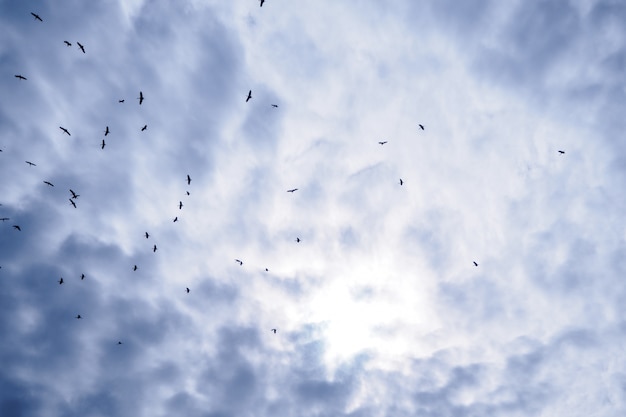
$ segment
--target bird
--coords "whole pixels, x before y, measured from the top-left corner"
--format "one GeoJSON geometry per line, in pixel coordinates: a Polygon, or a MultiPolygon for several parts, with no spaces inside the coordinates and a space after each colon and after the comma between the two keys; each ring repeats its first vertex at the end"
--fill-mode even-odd
{"type": "Polygon", "coordinates": [[[28,165],[32,166],[36,166],[37,165],[29,161],[25,161],[28,165]]]}
{"type": "Polygon", "coordinates": [[[269,272],[269,269],[267,268],[264,269],[266,270],[264,271],[269,272]]]}
{"type": "Polygon", "coordinates": [[[58,281],[60,285],[62,285],[64,281],[62,277],[61,277],[59,281],[58,281]]]}
{"type": "Polygon", "coordinates": [[[260,0],[260,7],[262,7],[263,3],[264,5],[265,0],[260,0]]]}
{"type": "Polygon", "coordinates": [[[106,136],[110,133],[109,128],[107,125],[104,133],[105,137],[106,136]]]}
{"type": "Polygon", "coordinates": [[[565,152],[566,151],[559,150],[557,151],[561,154],[564,154],[565,152]]]}
{"type": "Polygon", "coordinates": [[[187,286],[186,288],[186,292],[189,293],[190,291],[190,290],[187,286]]]}
{"type": "Polygon", "coordinates": [[[6,217],[2,217],[1,219],[0,217],[0,221],[4,221],[3,222],[7,220],[10,220],[10,218],[6,217]]]}
{"type": "Polygon", "coordinates": [[[147,232],[145,232],[145,235],[146,239],[149,238],[149,233],[147,232]]]}
{"type": "Polygon", "coordinates": [[[287,190],[287,192],[292,193],[298,190],[298,188],[294,188],[294,189],[287,190]]]}
{"type": "Polygon", "coordinates": [[[80,314],[75,317],[77,319],[81,319],[82,318],[80,314]]]}
{"type": "Polygon", "coordinates": [[[186,193],[189,197],[190,194],[189,191],[186,191],[186,193]]]}
{"type": "Polygon", "coordinates": [[[424,130],[424,126],[421,124],[417,125],[422,129],[420,130],[424,130]]]}
{"type": "Polygon", "coordinates": [[[15,74],[15,77],[21,80],[27,80],[27,78],[21,75],[17,74],[16,76],[15,74]]]}
{"type": "Polygon", "coordinates": [[[378,143],[381,145],[383,145],[389,142],[387,141],[379,141],[378,143]]]}
{"type": "Polygon", "coordinates": [[[117,342],[118,345],[122,345],[122,342],[120,341],[117,342]]]}
{"type": "Polygon", "coordinates": [[[79,47],[84,54],[85,52],[84,46],[80,43],[80,42],[76,42],[79,47]]]}
{"type": "Polygon", "coordinates": [[[241,267],[243,264],[243,262],[241,260],[237,259],[234,260],[240,264],[241,267]]]}
{"type": "Polygon", "coordinates": [[[182,209],[183,205],[182,201],[179,201],[179,209],[182,209]]]}
{"type": "Polygon", "coordinates": [[[43,181],[44,183],[50,186],[54,187],[54,186],[51,182],[47,181],[43,181]]]}
{"type": "Polygon", "coordinates": [[[75,199],[77,198],[81,195],[76,194],[72,189],[69,189],[69,190],[72,195],[72,197],[70,198],[75,199]]]}
{"type": "Polygon", "coordinates": [[[19,225],[13,225],[13,228],[19,231],[21,231],[21,229],[19,225]]]}
{"type": "Polygon", "coordinates": [[[173,222],[177,222],[178,221],[178,217],[176,216],[173,220],[173,222]]]}
{"type": "Polygon", "coordinates": [[[153,247],[153,252],[156,252],[157,248],[156,243],[153,247]]]}
{"type": "Polygon", "coordinates": [[[144,99],[142,92],[141,90],[140,92],[140,96],[138,97],[139,103],[139,105],[141,105],[144,99]]]}
{"type": "Polygon", "coordinates": [[[119,100],[118,99],[118,103],[123,103],[126,101],[123,99],[119,100]]]}
{"type": "Polygon", "coordinates": [[[145,131],[147,128],[147,124],[143,126],[141,130],[141,131],[145,131]]]}
{"type": "Polygon", "coordinates": [[[134,271],[136,271],[138,269],[137,265],[134,265],[133,270],[134,271]]]}
{"type": "Polygon", "coordinates": [[[474,266],[478,266],[477,262],[473,261],[474,266]]]}
{"type": "Polygon", "coordinates": [[[247,102],[252,98],[251,91],[252,90],[250,90],[247,97],[246,102],[247,102]]]}
{"type": "Polygon", "coordinates": [[[402,187],[403,184],[403,181],[400,177],[399,183],[402,187]]]}
{"type": "Polygon", "coordinates": [[[271,330],[275,335],[277,331],[277,329],[271,329],[271,330]]]}
{"type": "Polygon", "coordinates": [[[69,42],[65,40],[66,41],[62,41],[67,45],[65,46],[71,47],[72,44],[69,42]]]}
{"type": "Polygon", "coordinates": [[[105,149],[104,148],[106,144],[105,145],[105,140],[104,139],[102,140],[101,149],[105,149]]]}
{"type": "Polygon", "coordinates": [[[277,108],[278,108],[278,105],[276,104],[271,104],[272,107],[277,108]]]}
{"type": "Polygon", "coordinates": [[[299,237],[297,237],[296,240],[297,244],[298,243],[301,241],[299,237]]]}
{"type": "Polygon", "coordinates": [[[31,12],[31,14],[35,19],[40,21],[43,22],[43,21],[39,15],[35,13],[31,12]]]}
{"type": "Polygon", "coordinates": [[[69,136],[71,136],[70,132],[65,128],[63,127],[59,127],[61,130],[69,136]]]}
{"type": "Polygon", "coordinates": [[[70,198],[69,200],[71,204],[74,208],[78,208],[77,207],[74,201],[70,198]]]}
{"type": "Polygon", "coordinates": [[[190,185],[191,179],[189,175],[187,175],[187,181],[188,185],[190,185]]]}
{"type": "Polygon", "coordinates": [[[81,280],[84,280],[85,276],[84,272],[82,275],[81,273],[81,280]]]}

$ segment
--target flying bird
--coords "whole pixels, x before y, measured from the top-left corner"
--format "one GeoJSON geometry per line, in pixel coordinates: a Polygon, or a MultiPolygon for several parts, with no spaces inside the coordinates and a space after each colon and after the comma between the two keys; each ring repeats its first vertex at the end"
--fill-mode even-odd
{"type": "Polygon", "coordinates": [[[287,190],[287,192],[292,193],[298,190],[298,188],[294,188],[294,189],[287,190]]]}
{"type": "Polygon", "coordinates": [[[156,252],[157,248],[156,243],[153,247],[153,252],[156,252]]]}
{"type": "Polygon", "coordinates": [[[478,266],[477,262],[473,261],[474,266],[478,266]]]}
{"type": "Polygon", "coordinates": [[[179,209],[182,209],[183,205],[182,201],[179,201],[179,209]]]}
{"type": "Polygon", "coordinates": [[[424,130],[424,126],[421,124],[417,125],[422,129],[420,130],[424,130]]]}
{"type": "Polygon", "coordinates": [[[80,314],[75,317],[77,319],[81,319],[82,318],[80,314]]]}
{"type": "Polygon", "coordinates": [[[265,271],[267,272],[270,270],[267,268],[265,268],[265,271]]]}
{"type": "Polygon", "coordinates": [[[120,341],[119,340],[117,344],[119,345],[122,345],[122,342],[120,341]]]}
{"type": "Polygon", "coordinates": [[[61,277],[59,281],[58,281],[60,285],[63,284],[64,281],[62,277],[61,277]]]}
{"type": "Polygon", "coordinates": [[[65,128],[63,127],[59,127],[61,130],[69,136],[71,136],[70,132],[65,128]]]}
{"type": "Polygon", "coordinates": [[[27,80],[27,78],[21,75],[17,74],[16,76],[15,74],[15,77],[21,80],[27,80]]]}
{"type": "Polygon", "coordinates": [[[141,105],[144,99],[142,92],[141,90],[140,92],[140,96],[138,97],[139,103],[139,105],[141,105]]]}
{"type": "Polygon", "coordinates": [[[381,145],[383,145],[389,142],[387,141],[379,141],[378,143],[381,145]]]}
{"type": "Polygon", "coordinates": [[[246,102],[247,102],[252,98],[251,91],[252,90],[250,90],[247,97],[246,102]]]}
{"type": "Polygon", "coordinates": [[[84,54],[85,52],[84,46],[80,43],[80,42],[76,42],[79,47],[84,54]]]}
{"type": "Polygon", "coordinates": [[[43,21],[39,15],[35,13],[31,12],[30,14],[37,20],[41,21],[42,23],[43,21]]]}
{"type": "Polygon", "coordinates": [[[110,133],[109,128],[107,125],[104,133],[105,137],[106,136],[110,133]]]}
{"type": "Polygon", "coordinates": [[[263,3],[264,5],[265,0],[260,0],[260,7],[262,7],[263,3]]]}
{"type": "Polygon", "coordinates": [[[32,166],[36,166],[37,165],[29,161],[25,161],[28,165],[32,166]]]}
{"type": "Polygon", "coordinates": [[[120,103],[124,103],[125,100],[123,99],[117,101],[120,103]]]}
{"type": "Polygon", "coordinates": [[[134,265],[133,270],[134,271],[136,271],[138,269],[137,265],[134,265]]]}
{"type": "Polygon", "coordinates": [[[149,236],[148,232],[145,232],[145,235],[146,239],[150,237],[149,236]]]}
{"type": "Polygon", "coordinates": [[[19,231],[21,231],[21,229],[19,225],[13,225],[13,228],[19,231]]]}
{"type": "Polygon", "coordinates": [[[187,286],[186,288],[186,292],[189,293],[190,291],[190,290],[187,286]]]}
{"type": "Polygon", "coordinates": [[[402,187],[403,184],[403,181],[400,177],[399,183],[402,187]]]}
{"type": "MultiPolygon", "coordinates": [[[[186,191],[186,193],[189,197],[190,194],[189,191],[186,191]]],[[[1,151],[1,150],[0,149],[0,151],[1,151]]]]}
{"type": "Polygon", "coordinates": [[[72,189],[69,189],[69,190],[72,195],[72,197],[70,198],[75,199],[77,198],[81,195],[76,194],[72,189]]]}
{"type": "Polygon", "coordinates": [[[4,218],[0,218],[0,221],[4,221],[3,222],[7,220],[10,220],[10,218],[6,217],[2,217],[4,218]]]}
{"type": "Polygon", "coordinates": [[[560,150],[558,151],[560,154],[564,154],[566,152],[561,150],[560,150]]]}
{"type": "Polygon", "coordinates": [[[298,243],[301,241],[299,237],[297,237],[296,240],[297,244],[298,243]]]}
{"type": "Polygon", "coordinates": [[[104,148],[106,144],[105,145],[105,140],[104,139],[102,140],[101,149],[105,149],[104,148]]]}
{"type": "Polygon", "coordinates": [[[54,186],[51,182],[47,181],[43,181],[44,183],[50,186],[54,187],[54,186]]]}
{"type": "Polygon", "coordinates": [[[278,108],[278,105],[276,104],[271,104],[272,107],[277,108],[278,108]]]}
{"type": "Polygon", "coordinates": [[[147,129],[147,125],[147,124],[143,126],[145,127],[142,127],[141,131],[145,131],[147,129]]]}
{"type": "Polygon", "coordinates": [[[241,260],[237,259],[234,260],[240,264],[241,267],[243,264],[243,262],[241,260]]]}
{"type": "Polygon", "coordinates": [[[81,273],[81,280],[84,280],[85,276],[84,272],[82,275],[81,273]]]}
{"type": "Polygon", "coordinates": [[[189,175],[187,175],[187,181],[188,185],[190,185],[191,179],[189,175]]]}
{"type": "Polygon", "coordinates": [[[277,329],[271,329],[271,330],[275,335],[277,331],[277,329]]]}
{"type": "Polygon", "coordinates": [[[74,201],[70,198],[69,200],[71,204],[74,208],[78,208],[77,207],[74,201]]]}
{"type": "Polygon", "coordinates": [[[177,222],[178,220],[177,215],[173,220],[173,222],[177,222]]]}
{"type": "Polygon", "coordinates": [[[72,44],[69,42],[65,40],[66,41],[62,41],[67,45],[65,46],[71,47],[72,44]]]}

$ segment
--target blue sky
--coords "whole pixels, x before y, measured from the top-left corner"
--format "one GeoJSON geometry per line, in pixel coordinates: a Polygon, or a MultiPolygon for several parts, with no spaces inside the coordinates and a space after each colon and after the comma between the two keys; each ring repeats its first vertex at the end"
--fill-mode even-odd
{"type": "Polygon", "coordinates": [[[626,103],[626,4],[618,1],[356,1],[233,1],[165,0],[24,2],[0,0],[0,218],[0,291],[0,415],[13,416],[459,416],[622,416],[626,411],[625,322],[626,231],[626,149],[624,142],[626,103]]]}

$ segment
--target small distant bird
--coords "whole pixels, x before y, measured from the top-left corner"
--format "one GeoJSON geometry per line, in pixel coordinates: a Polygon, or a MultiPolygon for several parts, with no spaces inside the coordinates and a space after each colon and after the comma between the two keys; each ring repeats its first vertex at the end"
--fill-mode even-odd
{"type": "Polygon", "coordinates": [[[189,293],[190,291],[190,290],[187,286],[186,288],[186,292],[189,293]]]}
{"type": "Polygon", "coordinates": [[[110,133],[109,128],[107,125],[104,133],[105,137],[106,136],[110,133]]]}
{"type": "Polygon", "coordinates": [[[27,78],[23,76],[18,74],[19,75],[15,75],[15,77],[21,80],[27,80],[27,78]]]}
{"type": "Polygon", "coordinates": [[[566,152],[562,150],[557,151],[561,154],[564,154],[566,152]]]}
{"type": "Polygon", "coordinates": [[[378,143],[381,145],[383,145],[389,142],[387,141],[379,141],[378,143]]]}
{"type": "Polygon", "coordinates": [[[271,329],[271,330],[275,335],[277,331],[277,329],[271,329]]]}
{"type": "Polygon", "coordinates": [[[402,187],[403,184],[403,181],[400,177],[399,183],[402,187]]]}
{"type": "Polygon", "coordinates": [[[70,198],[75,199],[77,198],[81,195],[76,194],[72,189],[69,189],[69,190],[72,195],[72,197],[70,198]]]}
{"type": "Polygon", "coordinates": [[[84,46],[80,43],[80,42],[76,42],[79,47],[84,54],[85,52],[84,46]]]}
{"type": "Polygon", "coordinates": [[[21,229],[19,225],[13,225],[13,228],[19,231],[21,231],[21,229]]]}
{"type": "Polygon", "coordinates": [[[147,124],[143,126],[145,127],[142,127],[141,131],[145,131],[147,129],[147,125],[147,124]]]}
{"type": "Polygon", "coordinates": [[[157,248],[156,243],[153,247],[153,252],[156,252],[157,248]]]}
{"type": "Polygon", "coordinates": [[[43,21],[39,15],[35,13],[31,12],[31,14],[35,19],[40,21],[43,22],[43,21]]]}
{"type": "Polygon", "coordinates": [[[190,194],[189,191],[186,191],[186,193],[189,197],[190,194]]]}
{"type": "Polygon", "coordinates": [[[473,261],[474,266],[478,266],[477,262],[473,261]]]}
{"type": "Polygon", "coordinates": [[[420,130],[424,130],[424,126],[421,124],[417,125],[422,129],[420,130]]]}
{"type": "Polygon", "coordinates": [[[191,179],[189,175],[187,175],[187,181],[188,185],[190,185],[191,179]]]}
{"type": "Polygon", "coordinates": [[[260,0],[260,7],[262,7],[263,3],[264,5],[265,0],[260,0]]]}
{"type": "Polygon", "coordinates": [[[299,237],[297,237],[296,240],[297,244],[298,243],[301,241],[299,237]]]}
{"type": "Polygon", "coordinates": [[[252,90],[250,90],[247,97],[246,102],[247,102],[252,98],[251,91],[252,90]]]}
{"type": "Polygon", "coordinates": [[[101,149],[105,149],[104,148],[106,144],[105,145],[105,141],[103,138],[101,145],[101,149]]]}
{"type": "Polygon", "coordinates": [[[124,103],[126,101],[123,99],[117,101],[120,103],[124,103]]]}
{"type": "Polygon", "coordinates": [[[134,271],[136,271],[138,269],[137,265],[134,265],[133,270],[134,271]]]}
{"type": "Polygon", "coordinates": [[[65,46],[71,47],[72,44],[69,42],[65,40],[66,41],[62,41],[67,45],[65,46]]]}
{"type": "Polygon", "coordinates": [[[179,201],[179,209],[182,209],[183,205],[182,201],[179,201]]]}
{"type": "Polygon", "coordinates": [[[241,267],[243,264],[243,262],[241,260],[237,259],[234,260],[240,264],[241,267]]]}
{"type": "Polygon", "coordinates": [[[138,97],[139,103],[139,105],[141,105],[144,99],[142,92],[141,90],[140,92],[140,96],[138,97]]]}
{"type": "Polygon", "coordinates": [[[62,277],[61,277],[59,281],[58,281],[60,285],[63,284],[64,281],[62,277]]]}
{"type": "Polygon", "coordinates": [[[3,222],[7,220],[10,220],[10,218],[6,217],[2,217],[1,219],[0,217],[0,221],[4,221],[3,222]]]}
{"type": "Polygon", "coordinates": [[[150,237],[149,236],[148,232],[145,232],[145,235],[146,239],[150,237]]]}
{"type": "Polygon", "coordinates": [[[69,200],[71,204],[74,208],[78,208],[77,207],[74,201],[70,198],[69,200]]]}
{"type": "Polygon", "coordinates": [[[54,187],[54,186],[51,182],[47,181],[43,181],[44,183],[50,186],[54,187]]]}
{"type": "Polygon", "coordinates": [[[272,107],[277,108],[278,108],[278,105],[276,104],[271,104],[272,107]]]}
{"type": "Polygon", "coordinates": [[[77,319],[81,319],[82,318],[80,314],[75,317],[77,319]]]}
{"type": "Polygon", "coordinates": [[[292,193],[298,190],[298,188],[294,188],[294,189],[287,190],[287,192],[292,193]]]}
{"type": "Polygon", "coordinates": [[[85,276],[84,272],[82,275],[81,273],[81,280],[84,280],[85,276]]]}
{"type": "Polygon", "coordinates": [[[118,345],[122,345],[122,342],[120,341],[117,342],[118,345]]]}
{"type": "Polygon", "coordinates": [[[36,166],[37,165],[29,161],[25,161],[28,165],[32,166],[36,166]]]}
{"type": "Polygon", "coordinates": [[[178,220],[177,215],[173,220],[173,222],[177,222],[178,220]]]}
{"type": "Polygon", "coordinates": [[[63,127],[59,127],[61,130],[69,136],[71,136],[70,132],[65,128],[63,127]]]}
{"type": "Polygon", "coordinates": [[[265,268],[265,271],[268,272],[269,271],[268,268],[265,268]]]}

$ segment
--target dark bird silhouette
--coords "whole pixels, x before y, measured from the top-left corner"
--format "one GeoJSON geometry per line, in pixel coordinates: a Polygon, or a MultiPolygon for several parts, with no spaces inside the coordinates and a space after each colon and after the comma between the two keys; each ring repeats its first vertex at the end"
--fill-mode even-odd
{"type": "Polygon", "coordinates": [[[134,271],[136,271],[138,269],[137,265],[134,265],[133,270],[134,271]]]}
{"type": "Polygon", "coordinates": [[[267,272],[270,270],[267,268],[265,268],[265,271],[267,272]]]}
{"type": "Polygon", "coordinates": [[[186,193],[189,197],[190,194],[189,191],[186,191],[186,193]]]}
{"type": "Polygon", "coordinates": [[[36,166],[37,165],[29,161],[25,161],[28,165],[32,166],[36,166]]]}
{"type": "Polygon", "coordinates": [[[189,175],[187,175],[187,181],[188,185],[190,185],[191,179],[189,175]]]}
{"type": "Polygon", "coordinates": [[[153,252],[156,252],[157,248],[156,243],[153,247],[153,252]]]}
{"type": "Polygon", "coordinates": [[[271,104],[272,107],[277,108],[278,108],[278,105],[276,104],[271,104]]]}
{"type": "Polygon", "coordinates": [[[77,319],[81,319],[82,318],[80,314],[75,317],[77,319]]]}
{"type": "Polygon", "coordinates": [[[243,264],[243,262],[241,260],[237,259],[234,260],[240,264],[241,267],[243,264]]]}
{"type": "Polygon", "coordinates": [[[146,239],[150,237],[149,236],[148,232],[145,232],[145,235],[146,239]]]}
{"type": "Polygon", "coordinates": [[[246,102],[247,102],[252,98],[251,91],[252,90],[250,90],[247,97],[246,102]]]}
{"type": "Polygon", "coordinates": [[[84,280],[85,276],[84,272],[82,275],[81,273],[81,280],[84,280]]]}
{"type": "Polygon", "coordinates": [[[189,293],[190,291],[190,290],[187,286],[186,288],[186,292],[189,293]]]}
{"type": "Polygon", "coordinates": [[[51,182],[47,181],[43,181],[44,183],[50,186],[54,187],[54,186],[51,182]]]}
{"type": "Polygon", "coordinates": [[[78,46],[81,50],[84,54],[85,52],[84,46],[79,42],[76,42],[78,46]]]}
{"type": "Polygon", "coordinates": [[[566,152],[561,150],[560,150],[558,151],[560,154],[564,154],[566,152]]]}
{"type": "Polygon", "coordinates": [[[105,141],[103,138],[101,145],[101,149],[105,149],[104,148],[106,144],[105,145],[105,141]]]}
{"type": "Polygon", "coordinates": [[[71,136],[70,132],[65,128],[63,127],[59,127],[61,130],[69,136],[71,136]]]}
{"type": "Polygon", "coordinates": [[[474,266],[478,266],[477,262],[473,261],[474,266]]]}
{"type": "Polygon", "coordinates": [[[72,44],[69,42],[65,40],[66,41],[62,41],[67,45],[65,46],[71,47],[72,44]]]}
{"type": "Polygon", "coordinates": [[[71,204],[74,208],[78,208],[77,207],[74,201],[70,198],[69,200],[71,204]]]}
{"type": "Polygon", "coordinates": [[[399,181],[400,186],[401,185],[402,186],[404,182],[403,181],[401,178],[399,181]]]}
{"type": "Polygon", "coordinates": [[[299,237],[297,237],[296,240],[297,244],[298,243],[301,241],[299,237]]]}
{"type": "Polygon", "coordinates": [[[15,75],[15,77],[21,80],[27,80],[27,78],[23,76],[18,74],[19,75],[15,75]]]}
{"type": "Polygon", "coordinates": [[[77,198],[81,195],[76,194],[72,189],[69,189],[69,190],[72,195],[72,197],[70,198],[75,199],[77,198]]]}
{"type": "Polygon", "coordinates": [[[4,218],[0,218],[0,221],[4,221],[3,222],[7,220],[10,220],[10,218],[6,217],[2,217],[4,218]]]}
{"type": "Polygon", "coordinates": [[[118,345],[122,345],[122,342],[120,341],[117,342],[118,345]]]}
{"type": "Polygon", "coordinates": [[[379,141],[378,143],[381,145],[383,145],[389,142],[387,141],[379,141]]]}
{"type": "Polygon", "coordinates": [[[294,188],[294,189],[287,190],[287,192],[292,193],[298,190],[298,188],[294,188]]]}
{"type": "Polygon", "coordinates": [[[61,277],[59,281],[58,281],[60,285],[62,285],[64,281],[62,277],[61,277]]]}
{"type": "Polygon", "coordinates": [[[422,129],[420,130],[424,130],[424,126],[421,124],[417,125],[422,129]]]}
{"type": "Polygon", "coordinates": [[[271,329],[271,330],[275,335],[277,331],[277,329],[271,329]]]}
{"type": "Polygon", "coordinates": [[[177,215],[173,220],[173,222],[177,222],[178,220],[177,215]]]}
{"type": "Polygon", "coordinates": [[[263,3],[264,5],[265,0],[260,0],[260,7],[262,7],[263,3]]]}
{"type": "Polygon", "coordinates": [[[141,131],[145,131],[147,129],[147,125],[147,124],[143,126],[145,127],[142,127],[141,131]]]}
{"type": "Polygon", "coordinates": [[[117,101],[120,103],[124,103],[126,101],[123,99],[117,101]]]}
{"type": "Polygon", "coordinates": [[[19,225],[13,225],[13,228],[19,231],[21,231],[21,229],[19,225]]]}
{"type": "Polygon", "coordinates": [[[109,128],[107,125],[104,133],[105,137],[106,136],[110,133],[109,128]]]}
{"type": "Polygon", "coordinates": [[[179,209],[182,209],[183,205],[182,201],[179,201],[179,209]]]}
{"type": "Polygon", "coordinates": [[[141,105],[144,99],[142,92],[141,90],[140,92],[140,96],[138,97],[139,103],[139,105],[141,105]]]}
{"type": "Polygon", "coordinates": [[[43,21],[39,15],[35,13],[31,12],[31,14],[35,19],[40,21],[43,22],[43,21]]]}

